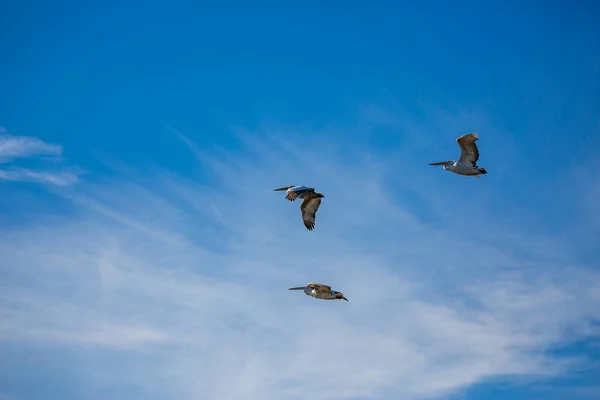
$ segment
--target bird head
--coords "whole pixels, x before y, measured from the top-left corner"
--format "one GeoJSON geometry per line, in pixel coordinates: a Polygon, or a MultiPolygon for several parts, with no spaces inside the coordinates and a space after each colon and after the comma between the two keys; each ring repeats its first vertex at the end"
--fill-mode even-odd
{"type": "Polygon", "coordinates": [[[307,288],[307,286],[303,286],[301,287],[296,287],[290,288],[287,290],[303,290],[307,288]]]}
{"type": "Polygon", "coordinates": [[[443,166],[444,169],[446,169],[450,166],[454,164],[454,161],[450,160],[448,161],[444,161],[431,163],[428,165],[435,166],[443,166]]]}
{"type": "Polygon", "coordinates": [[[294,187],[294,185],[290,185],[292,186],[288,186],[280,188],[274,189],[274,191],[280,191],[287,190],[292,187],[294,187]]]}

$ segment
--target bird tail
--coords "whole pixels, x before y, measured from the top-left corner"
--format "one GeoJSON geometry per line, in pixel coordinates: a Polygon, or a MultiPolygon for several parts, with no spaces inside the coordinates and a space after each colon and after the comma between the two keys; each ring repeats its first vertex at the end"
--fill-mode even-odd
{"type": "Polygon", "coordinates": [[[487,170],[484,168],[478,168],[479,173],[482,174],[487,174],[487,170]]]}

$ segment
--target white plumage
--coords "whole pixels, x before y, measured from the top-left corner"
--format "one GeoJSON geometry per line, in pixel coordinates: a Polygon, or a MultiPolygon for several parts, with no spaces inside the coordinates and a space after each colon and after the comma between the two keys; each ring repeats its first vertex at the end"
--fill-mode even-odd
{"type": "Polygon", "coordinates": [[[478,148],[475,142],[478,140],[478,136],[475,132],[460,136],[456,140],[461,150],[460,158],[456,162],[451,160],[431,163],[428,165],[437,166],[443,166],[444,169],[460,175],[471,176],[475,176],[479,179],[479,174],[487,174],[486,169],[478,167],[476,163],[479,158],[479,153],[478,148]]]}

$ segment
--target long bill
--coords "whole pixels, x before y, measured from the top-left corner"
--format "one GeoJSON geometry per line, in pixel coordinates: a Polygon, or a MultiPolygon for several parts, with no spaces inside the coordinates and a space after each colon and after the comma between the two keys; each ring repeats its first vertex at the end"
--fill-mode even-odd
{"type": "Polygon", "coordinates": [[[297,287],[287,289],[289,290],[303,290],[307,287],[305,286],[301,287],[297,287]]]}
{"type": "Polygon", "coordinates": [[[294,186],[288,186],[286,187],[285,187],[274,189],[274,191],[281,191],[286,190],[294,186]]]}
{"type": "Polygon", "coordinates": [[[429,163],[429,165],[434,166],[440,166],[444,165],[448,163],[448,161],[441,161],[439,162],[429,163]]]}

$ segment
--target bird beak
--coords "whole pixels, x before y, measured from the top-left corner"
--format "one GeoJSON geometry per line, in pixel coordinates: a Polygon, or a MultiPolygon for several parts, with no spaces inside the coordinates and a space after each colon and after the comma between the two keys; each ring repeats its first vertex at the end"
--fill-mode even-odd
{"type": "Polygon", "coordinates": [[[289,290],[303,290],[307,287],[305,286],[301,287],[297,287],[287,289],[289,290]]]}
{"type": "Polygon", "coordinates": [[[428,164],[431,166],[440,166],[446,164],[446,162],[444,161],[440,162],[436,162],[428,164]]]}
{"type": "Polygon", "coordinates": [[[347,299],[348,298],[342,297],[342,299],[348,302],[350,301],[347,299]]]}
{"type": "Polygon", "coordinates": [[[281,191],[286,190],[292,187],[293,186],[289,186],[285,187],[274,189],[274,191],[281,191]]]}

